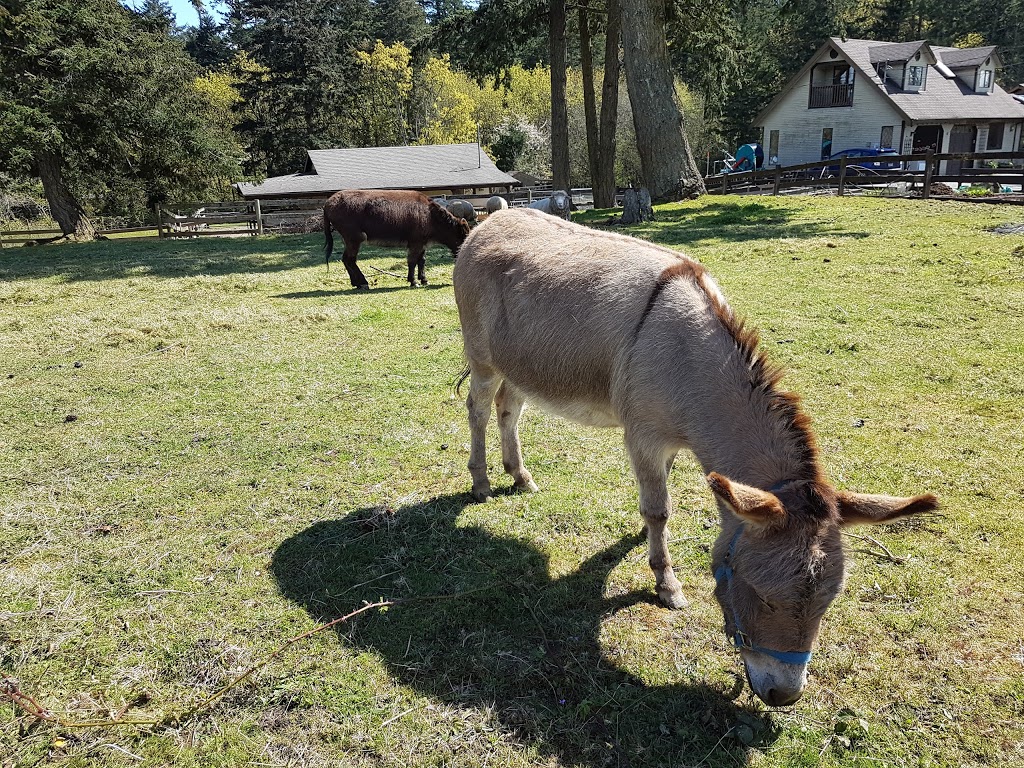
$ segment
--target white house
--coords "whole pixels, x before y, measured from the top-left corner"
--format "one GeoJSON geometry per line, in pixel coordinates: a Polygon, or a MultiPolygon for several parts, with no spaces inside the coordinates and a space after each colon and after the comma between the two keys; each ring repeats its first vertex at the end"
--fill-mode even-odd
{"type": "MultiPolygon", "coordinates": [[[[755,119],[754,126],[761,129],[767,164],[791,165],[817,161],[847,148],[891,148],[903,154],[922,152],[1001,152],[1017,151],[1024,143],[1024,105],[996,84],[996,72],[1001,65],[996,46],[965,49],[931,46],[924,40],[902,43],[832,37],[827,40],[770,104],[755,119]]],[[[949,161],[942,172],[956,173],[960,167],[959,161],[949,161]]]]}

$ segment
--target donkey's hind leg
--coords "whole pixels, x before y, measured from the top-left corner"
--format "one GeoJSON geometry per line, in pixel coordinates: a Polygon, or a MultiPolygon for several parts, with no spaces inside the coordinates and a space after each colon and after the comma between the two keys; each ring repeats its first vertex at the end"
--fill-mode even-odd
{"type": "Polygon", "coordinates": [[[487,474],[486,447],[485,433],[487,424],[490,418],[492,402],[502,379],[495,370],[483,365],[470,362],[471,371],[469,393],[467,400],[467,405],[471,437],[470,456],[468,466],[473,480],[472,495],[478,501],[486,501],[491,495],[491,488],[487,474]]]}
{"type": "Polygon", "coordinates": [[[688,604],[683,594],[681,584],[673,572],[671,557],[668,550],[667,522],[670,514],[671,502],[667,487],[668,455],[662,452],[652,453],[650,447],[641,445],[641,440],[631,441],[627,429],[626,442],[634,472],[638,482],[640,494],[640,509],[647,529],[649,552],[649,564],[655,576],[657,593],[661,601],[670,608],[681,609],[688,604]]]}
{"type": "Polygon", "coordinates": [[[538,488],[530,473],[524,466],[518,429],[519,420],[525,405],[522,393],[505,380],[498,388],[495,399],[501,438],[502,457],[504,469],[514,479],[514,488],[536,492],[538,488]]]}

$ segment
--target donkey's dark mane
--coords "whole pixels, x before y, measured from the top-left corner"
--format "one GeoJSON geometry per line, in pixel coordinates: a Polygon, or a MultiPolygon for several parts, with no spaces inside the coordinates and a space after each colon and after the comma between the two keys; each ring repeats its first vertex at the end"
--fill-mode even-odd
{"type": "Polygon", "coordinates": [[[781,389],[780,383],[785,369],[768,358],[761,349],[758,331],[747,323],[746,319],[738,316],[722,299],[720,294],[711,283],[711,279],[703,265],[686,257],[678,264],[665,269],[659,277],[659,285],[675,277],[691,277],[705,295],[717,318],[734,342],[747,368],[751,393],[760,391],[767,400],[769,410],[779,418],[789,433],[793,435],[799,452],[802,475],[786,479],[823,486],[827,485],[819,465],[817,441],[811,429],[811,418],[803,411],[799,394],[781,389]]]}

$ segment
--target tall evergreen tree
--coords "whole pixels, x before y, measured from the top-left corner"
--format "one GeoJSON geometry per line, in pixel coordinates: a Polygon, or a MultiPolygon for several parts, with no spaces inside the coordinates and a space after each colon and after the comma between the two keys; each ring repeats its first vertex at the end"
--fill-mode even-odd
{"type": "Polygon", "coordinates": [[[251,169],[254,173],[283,174],[301,169],[305,150],[351,145],[357,132],[359,66],[355,51],[369,42],[371,11],[368,0],[291,0],[285,4],[268,0],[228,0],[229,19],[235,44],[263,69],[248,73],[238,88],[249,109],[240,126],[256,167],[251,169]]]}
{"type": "Polygon", "coordinates": [[[174,195],[187,195],[206,190],[218,177],[233,175],[238,165],[231,137],[209,127],[206,102],[193,83],[198,70],[177,41],[157,31],[115,0],[17,0],[6,7],[7,14],[0,20],[0,165],[41,179],[51,212],[65,234],[91,235],[92,229],[83,201],[87,193],[92,210],[101,211],[108,201],[118,200],[118,208],[148,206],[174,195]]]}
{"type": "Polygon", "coordinates": [[[684,118],[677,99],[665,34],[666,14],[665,0],[636,0],[622,3],[622,32],[626,78],[644,181],[654,202],[677,199],[682,195],[702,194],[705,190],[702,176],[694,161],[684,127],[684,118]]]}
{"type": "Polygon", "coordinates": [[[198,12],[199,20],[196,27],[187,29],[184,34],[186,52],[205,70],[210,71],[222,68],[232,60],[234,51],[227,33],[227,25],[218,21],[214,15],[204,8],[200,8],[198,12]]]}

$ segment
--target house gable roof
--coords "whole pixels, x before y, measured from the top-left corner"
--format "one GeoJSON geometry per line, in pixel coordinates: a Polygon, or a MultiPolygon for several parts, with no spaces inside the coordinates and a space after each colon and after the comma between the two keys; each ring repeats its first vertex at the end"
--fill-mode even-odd
{"type": "MultiPolygon", "coordinates": [[[[1024,107],[995,84],[990,92],[978,93],[972,90],[943,64],[947,53],[962,50],[951,48],[932,48],[927,42],[902,44],[889,42],[831,37],[823,44],[777,96],[756,117],[754,125],[763,125],[764,117],[799,83],[803,83],[807,73],[830,47],[840,53],[857,71],[857,87],[866,84],[877,89],[905,119],[911,122],[965,120],[1024,119],[1024,107]],[[891,51],[904,52],[904,47],[916,46],[911,56],[919,50],[926,54],[929,66],[925,89],[918,92],[904,91],[891,82],[884,82],[875,70],[874,63],[887,60],[895,61],[904,59],[872,59],[872,48],[889,47],[891,51]]],[[[977,51],[990,49],[988,55],[995,55],[994,46],[983,49],[961,49],[972,54],[960,60],[971,60],[978,55],[977,51]]]]}
{"type": "Polygon", "coordinates": [[[498,169],[490,158],[475,144],[429,145],[344,149],[308,150],[304,172],[269,178],[260,184],[238,183],[239,191],[244,197],[329,194],[342,189],[401,189],[430,190],[517,186],[519,181],[498,169]]]}
{"type": "Polygon", "coordinates": [[[922,47],[927,45],[925,40],[904,43],[882,43],[869,46],[869,63],[874,64],[889,61],[909,61],[922,47]]]}
{"type": "Polygon", "coordinates": [[[967,49],[945,48],[938,49],[942,61],[951,69],[979,67],[996,52],[996,45],[967,49]]]}

